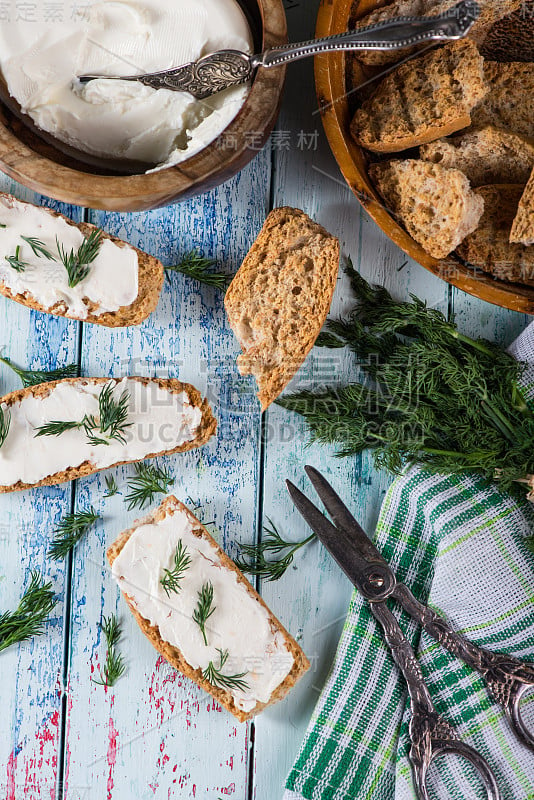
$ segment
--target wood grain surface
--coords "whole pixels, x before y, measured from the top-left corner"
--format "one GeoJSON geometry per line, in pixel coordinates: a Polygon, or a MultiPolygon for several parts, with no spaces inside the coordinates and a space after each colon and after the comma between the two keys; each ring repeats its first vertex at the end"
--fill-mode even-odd
{"type": "MultiPolygon", "coordinates": [[[[113,471],[123,494],[105,500],[104,475],[91,476],[69,487],[44,489],[0,497],[0,612],[14,607],[32,568],[38,568],[52,581],[60,600],[45,635],[0,654],[0,800],[159,800],[199,798],[213,800],[273,800],[282,795],[285,776],[297,751],[334,654],[351,591],[348,580],[315,543],[300,553],[282,580],[258,585],[263,597],[303,647],[313,666],[288,699],[248,724],[240,724],[158,657],[129,615],[106,566],[105,549],[140,513],[125,511],[125,482],[134,469],[123,467],[113,471]],[[103,516],[66,563],[52,561],[45,556],[55,526],[64,512],[92,504],[103,516]],[[104,648],[97,622],[116,611],[124,625],[123,649],[128,673],[109,691],[91,682],[103,662],[104,648]]],[[[158,309],[149,321],[136,329],[113,330],[50,318],[0,298],[0,348],[19,364],[44,368],[77,360],[84,375],[175,375],[206,392],[220,421],[219,435],[204,450],[161,459],[176,475],[175,495],[202,505],[199,512],[231,556],[237,555],[237,543],[256,541],[265,517],[270,517],[284,535],[296,541],[308,535],[304,524],[286,498],[285,477],[304,487],[303,464],[310,463],[325,471],[367,529],[372,530],[389,477],[374,470],[369,456],[338,461],[328,447],[308,447],[304,427],[292,414],[274,407],[261,419],[252,381],[239,378],[234,361],[240,348],[225,322],[221,295],[175,274],[166,285],[158,309]]],[[[399,297],[414,292],[447,313],[454,312],[463,330],[508,343],[524,327],[527,317],[485,303],[452,288],[409,259],[373,223],[344,182],[325,141],[313,88],[313,64],[305,61],[291,67],[282,114],[270,145],[240,174],[216,190],[186,203],[146,213],[119,214],[60,207],[77,219],[84,218],[172,263],[194,246],[217,258],[228,272],[236,269],[273,205],[297,205],[341,239],[343,250],[367,278],[383,283],[399,297]]],[[[315,349],[293,383],[300,387],[343,380],[354,373],[349,355],[315,349]]],[[[291,40],[304,39],[314,34],[317,1],[285,0],[291,40]]],[[[337,314],[351,303],[346,283],[339,278],[332,313],[337,314]]],[[[1,393],[17,388],[17,378],[0,364],[1,393]]],[[[48,202],[3,179],[0,188],[37,202],[48,202]]]]}

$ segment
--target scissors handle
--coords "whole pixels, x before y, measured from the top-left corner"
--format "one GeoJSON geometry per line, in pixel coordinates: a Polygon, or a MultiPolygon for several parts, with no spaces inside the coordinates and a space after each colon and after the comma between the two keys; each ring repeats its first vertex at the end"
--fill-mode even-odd
{"type": "Polygon", "coordinates": [[[414,783],[419,800],[430,800],[427,784],[429,767],[433,760],[449,753],[458,755],[468,759],[477,771],[486,790],[487,800],[502,800],[495,776],[485,759],[473,748],[459,740],[453,728],[436,710],[432,702],[420,665],[410,644],[395,617],[384,602],[372,602],[369,609],[382,627],[385,639],[391,651],[392,656],[406,680],[411,706],[411,716],[409,731],[411,741],[410,758],[414,779],[414,783]]]}
{"type": "Polygon", "coordinates": [[[527,663],[507,654],[495,653],[476,645],[453,629],[449,623],[437,613],[419,602],[404,584],[397,583],[391,594],[414,619],[420,623],[424,630],[450,652],[470,666],[481,675],[492,698],[502,706],[517,736],[525,745],[534,750],[534,733],[528,729],[521,716],[520,705],[521,699],[529,687],[534,687],[534,664],[527,663]]]}

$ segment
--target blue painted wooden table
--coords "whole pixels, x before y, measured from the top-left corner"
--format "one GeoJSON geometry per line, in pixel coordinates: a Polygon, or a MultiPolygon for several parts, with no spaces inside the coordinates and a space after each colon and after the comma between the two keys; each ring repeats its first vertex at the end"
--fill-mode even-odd
{"type": "MultiPolygon", "coordinates": [[[[240,724],[156,655],[128,613],[106,566],[105,548],[136,516],[126,511],[123,494],[105,500],[103,476],[92,476],[76,483],[0,497],[0,611],[14,607],[33,568],[38,568],[52,582],[60,600],[45,635],[0,654],[0,798],[15,799],[115,800],[188,798],[273,800],[281,795],[285,776],[296,753],[333,656],[350,595],[350,584],[319,547],[310,544],[280,581],[259,586],[265,600],[304,647],[312,668],[286,701],[266,711],[254,723],[240,724]],[[91,503],[104,516],[67,562],[52,562],[46,555],[53,529],[65,512],[91,503]],[[97,622],[113,611],[123,620],[128,672],[109,692],[90,681],[105,652],[97,622]]],[[[389,477],[374,470],[369,456],[338,461],[327,447],[306,447],[305,427],[293,416],[275,407],[261,419],[252,382],[239,377],[234,361],[239,348],[225,321],[221,293],[175,275],[165,288],[155,315],[138,329],[111,330],[52,318],[0,299],[0,348],[19,364],[41,369],[77,360],[84,376],[137,375],[179,376],[207,394],[219,420],[219,434],[204,450],[163,460],[176,474],[175,494],[202,503],[203,519],[213,521],[230,556],[238,555],[237,543],[256,541],[264,519],[270,517],[287,538],[298,540],[306,535],[305,525],[286,499],[284,478],[302,483],[302,464],[311,463],[326,471],[369,529],[374,524],[389,477]]],[[[526,318],[473,299],[449,287],[404,256],[367,217],[343,181],[327,146],[314,98],[312,63],[303,62],[291,67],[282,115],[270,145],[236,178],[211,193],[181,205],[147,213],[111,214],[59,206],[77,220],[87,219],[172,264],[194,246],[214,257],[229,271],[235,271],[273,205],[299,206],[338,237],[361,273],[402,296],[414,292],[439,309],[455,314],[462,329],[508,343],[526,324],[526,318]]],[[[350,375],[350,359],[342,354],[315,350],[293,383],[300,387],[334,382],[350,375]]],[[[291,39],[305,39],[313,35],[318,0],[286,0],[291,39]]],[[[55,205],[2,178],[0,188],[35,202],[55,205]]],[[[351,301],[343,278],[339,280],[332,313],[339,313],[351,301]]],[[[0,393],[17,388],[16,376],[1,368],[0,393]]],[[[122,489],[132,467],[112,471],[122,489]]]]}

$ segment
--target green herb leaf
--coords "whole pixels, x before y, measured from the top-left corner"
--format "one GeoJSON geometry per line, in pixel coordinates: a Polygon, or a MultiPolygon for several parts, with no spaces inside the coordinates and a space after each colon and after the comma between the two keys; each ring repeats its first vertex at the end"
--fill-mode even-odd
{"type": "Polygon", "coordinates": [[[9,432],[11,419],[9,410],[4,410],[0,405],[0,446],[1,448],[7,438],[9,432]]]}
{"type": "Polygon", "coordinates": [[[314,539],[315,533],[297,543],[287,541],[282,538],[272,521],[268,519],[269,525],[264,527],[265,535],[259,543],[255,545],[240,544],[240,555],[247,557],[248,561],[239,558],[235,559],[235,564],[242,572],[260,577],[269,581],[279,580],[285,573],[292,563],[296,552],[314,539]],[[279,559],[274,557],[284,553],[279,559]]]}
{"type": "Polygon", "coordinates": [[[38,571],[32,571],[29,584],[20,601],[16,610],[12,612],[6,612],[0,615],[0,652],[14,644],[25,641],[32,637],[40,635],[44,632],[44,625],[53,610],[58,602],[54,597],[51,583],[46,583],[38,571]]]}
{"type": "Polygon", "coordinates": [[[189,567],[191,562],[191,558],[188,553],[187,549],[183,544],[181,540],[179,540],[174,556],[174,565],[172,570],[164,569],[164,576],[159,580],[164,589],[168,597],[173,593],[178,593],[180,590],[180,583],[183,578],[185,572],[189,567]]]}
{"type": "Polygon", "coordinates": [[[44,257],[50,260],[56,261],[56,257],[48,250],[42,241],[34,237],[30,237],[20,236],[31,248],[34,254],[38,257],[44,257]]]}
{"type": "Polygon", "coordinates": [[[170,487],[174,485],[175,479],[168,471],[153,464],[140,463],[135,465],[136,476],[128,480],[128,486],[129,492],[126,494],[125,499],[129,511],[135,508],[142,509],[151,503],[158,494],[166,495],[170,487]]]}
{"type": "Polygon", "coordinates": [[[66,558],[69,552],[74,548],[87,532],[88,528],[101,518],[92,506],[85,510],[74,513],[68,513],[61,521],[55,531],[56,535],[49,550],[49,554],[53,560],[58,560],[66,558]]]}
{"type": "Polygon", "coordinates": [[[121,626],[116,616],[112,614],[108,617],[104,617],[100,627],[105,636],[107,649],[106,660],[103,672],[99,669],[100,679],[91,679],[95,684],[104,686],[107,688],[112,687],[126,671],[126,666],[122,655],[117,652],[117,647],[122,635],[121,626]]]}
{"type": "Polygon", "coordinates": [[[24,370],[16,365],[7,357],[0,357],[0,362],[4,363],[20,377],[23,387],[25,388],[39,384],[72,377],[78,377],[78,364],[70,364],[50,371],[34,370],[24,370]]]}
{"type": "Polygon", "coordinates": [[[114,384],[111,380],[101,391],[99,397],[99,416],[98,420],[93,416],[85,415],[81,421],[52,421],[36,428],[35,436],[59,436],[69,430],[84,428],[89,444],[109,446],[111,440],[116,440],[122,443],[126,443],[126,429],[133,424],[127,422],[129,394],[127,390],[123,391],[118,400],[113,396],[114,384]]]}
{"type": "Polygon", "coordinates": [[[13,269],[19,273],[24,272],[28,265],[27,263],[23,262],[20,257],[21,248],[19,244],[16,248],[15,255],[13,256],[7,256],[6,260],[13,269]]]}
{"type": "Polygon", "coordinates": [[[105,481],[107,489],[104,495],[105,498],[109,498],[118,494],[119,493],[119,489],[118,485],[114,476],[109,475],[105,477],[105,481]]]}
{"type": "Polygon", "coordinates": [[[193,250],[183,258],[183,259],[178,265],[165,267],[166,272],[178,272],[199,282],[219,289],[224,290],[228,284],[232,276],[224,273],[217,273],[210,270],[216,263],[213,259],[205,258],[198,251],[193,250]]]}
{"type": "Polygon", "coordinates": [[[228,650],[217,649],[220,659],[219,664],[216,668],[212,660],[210,661],[207,668],[203,671],[203,677],[213,686],[224,689],[229,691],[234,690],[243,690],[247,689],[249,685],[243,678],[247,673],[246,671],[235,675],[224,675],[222,671],[229,657],[228,650]]]}
{"type": "Polygon", "coordinates": [[[341,340],[354,354],[362,374],[360,382],[318,391],[305,391],[291,394],[276,402],[280,405],[303,415],[309,425],[312,440],[339,446],[338,455],[347,457],[368,448],[373,450],[376,465],[398,474],[408,462],[445,474],[472,471],[498,483],[504,490],[512,490],[516,482],[528,481],[534,473],[534,415],[529,408],[519,381],[525,367],[502,348],[484,339],[474,339],[463,334],[437,310],[429,308],[415,296],[408,302],[396,301],[383,287],[371,287],[348,263],[347,270],[358,303],[347,319],[327,322],[326,330],[335,345],[341,340]]]}
{"type": "Polygon", "coordinates": [[[96,230],[86,237],[76,252],[73,248],[68,253],[56,237],[56,243],[60,259],[65,267],[68,274],[68,284],[70,288],[74,288],[87,277],[90,271],[90,265],[96,258],[100,250],[102,243],[102,231],[96,230]]]}
{"type": "Polygon", "coordinates": [[[213,586],[211,582],[205,582],[198,594],[198,600],[197,607],[193,614],[193,619],[198,625],[202,633],[205,645],[207,646],[208,644],[205,627],[207,621],[212,615],[217,608],[213,606],[214,592],[213,586]]]}

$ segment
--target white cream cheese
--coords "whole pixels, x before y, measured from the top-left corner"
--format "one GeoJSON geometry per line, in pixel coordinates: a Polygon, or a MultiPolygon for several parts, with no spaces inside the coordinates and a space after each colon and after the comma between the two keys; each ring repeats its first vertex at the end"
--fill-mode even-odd
{"type": "Polygon", "coordinates": [[[112,572],[122,591],[129,596],[140,615],[158,628],[162,639],[177,648],[191,667],[205,671],[211,660],[216,668],[221,663],[219,650],[228,651],[228,659],[221,671],[226,676],[244,674],[242,678],[247,684],[246,688],[230,690],[236,706],[245,712],[252,711],[258,702],[266,703],[291,670],[294,660],[281,633],[272,629],[268,612],[238,581],[236,574],[221,563],[217,551],[210,542],[193,534],[194,522],[177,504],[167,508],[167,515],[160,521],[140,524],[113,563],[112,572]],[[175,551],[181,541],[192,561],[183,574],[178,593],[167,593],[161,583],[164,569],[173,569],[175,551]],[[208,646],[204,641],[200,628],[193,618],[202,586],[210,582],[213,587],[213,605],[216,609],[205,625],[208,646]]]}
{"type": "Polygon", "coordinates": [[[136,300],[138,293],[138,256],[135,250],[128,246],[120,246],[107,239],[103,239],[97,257],[89,266],[89,275],[72,289],[68,284],[68,272],[59,257],[57,244],[58,240],[64,251],[78,250],[85,238],[80,230],[60,217],[55,217],[45,209],[8,197],[0,196],[0,281],[14,294],[20,294],[33,299],[48,310],[59,304],[63,304],[67,316],[85,319],[90,311],[95,315],[116,311],[123,306],[129,306],[136,300]],[[22,237],[38,239],[57,260],[51,260],[42,255],[38,256],[22,237]],[[24,270],[19,272],[10,265],[6,257],[15,255],[20,245],[19,258],[26,266],[24,270]]]}
{"type": "Polygon", "coordinates": [[[238,87],[200,102],[187,93],[151,89],[140,84],[120,81],[94,81],[82,90],[73,85],[74,78],[82,74],[128,75],[163,70],[182,65],[216,50],[226,48],[251,51],[252,39],[246,19],[236,0],[100,0],[83,4],[78,12],[72,3],[65,3],[61,18],[47,21],[46,3],[36,4],[32,20],[24,13],[0,25],[0,68],[11,94],[39,127],[66,143],[92,155],[128,159],[167,166],[194,155],[223,131],[239,111],[248,91],[246,87],[238,87]]]}
{"type": "Polygon", "coordinates": [[[9,432],[4,443],[0,448],[0,486],[10,486],[20,481],[26,484],[35,484],[49,476],[89,461],[96,469],[103,469],[123,461],[141,460],[149,454],[172,449],[193,440],[202,417],[200,409],[191,405],[185,393],[170,393],[153,381],[146,384],[136,380],[127,378],[115,381],[113,396],[117,400],[125,390],[129,393],[127,422],[132,424],[125,429],[126,444],[114,439],[107,445],[90,444],[84,429],[69,430],[58,436],[35,436],[36,429],[52,421],[81,421],[85,414],[99,417],[99,395],[106,384],[83,379],[76,383],[62,382],[52,389],[47,397],[28,396],[7,408],[4,403],[0,408],[10,416],[9,432]]]}

